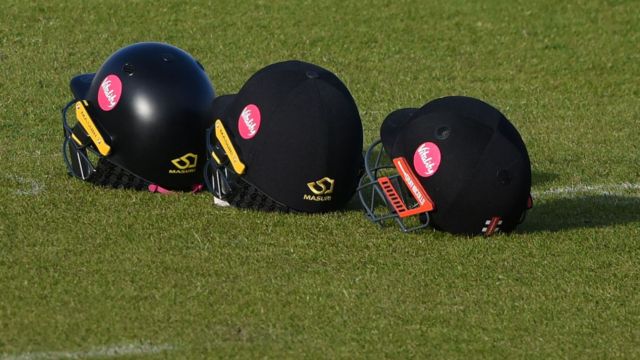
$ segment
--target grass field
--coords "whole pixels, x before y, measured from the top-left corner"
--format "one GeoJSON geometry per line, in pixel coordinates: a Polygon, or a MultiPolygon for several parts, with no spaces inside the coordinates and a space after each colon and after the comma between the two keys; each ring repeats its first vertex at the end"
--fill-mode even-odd
{"type": "Polygon", "coordinates": [[[298,1],[194,2],[172,1],[0,1],[0,323],[0,359],[111,358],[567,358],[640,358],[640,1],[605,1],[298,1]],[[374,141],[385,114],[399,107],[417,106],[444,95],[466,95],[482,98],[502,110],[522,133],[532,159],[535,206],[517,233],[489,238],[464,238],[430,231],[407,235],[394,228],[377,228],[357,209],[319,216],[268,214],[214,207],[208,194],[162,196],[148,193],[100,189],[67,176],[60,152],[62,139],[59,111],[71,96],[67,83],[74,74],[95,71],[109,54],[130,43],[149,40],[169,42],[190,52],[206,67],[218,94],[235,93],[250,75],[269,63],[294,58],[312,62],[334,71],[349,86],[362,114],[366,144],[374,141]]]}

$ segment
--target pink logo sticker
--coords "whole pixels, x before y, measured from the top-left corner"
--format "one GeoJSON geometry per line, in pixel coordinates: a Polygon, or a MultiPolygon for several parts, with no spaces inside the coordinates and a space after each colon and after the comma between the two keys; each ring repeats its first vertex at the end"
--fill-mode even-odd
{"type": "Polygon", "coordinates": [[[438,169],[441,162],[441,155],[440,150],[437,145],[431,142],[425,142],[418,147],[415,151],[413,161],[415,170],[420,176],[425,177],[429,177],[435,174],[438,169]]]}
{"type": "Polygon", "coordinates": [[[248,104],[242,111],[238,120],[238,130],[243,139],[251,139],[256,135],[259,130],[261,122],[261,116],[259,108],[253,104],[248,104]]]}
{"type": "Polygon", "coordinates": [[[121,81],[117,75],[110,74],[103,80],[98,91],[98,99],[99,107],[104,111],[109,111],[113,109],[118,103],[121,97],[122,91],[122,85],[121,81]]]}

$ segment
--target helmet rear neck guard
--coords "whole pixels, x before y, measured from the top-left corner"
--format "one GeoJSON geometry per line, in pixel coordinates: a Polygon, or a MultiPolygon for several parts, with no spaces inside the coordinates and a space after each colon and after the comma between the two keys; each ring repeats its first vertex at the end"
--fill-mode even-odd
{"type": "Polygon", "coordinates": [[[382,226],[388,221],[394,221],[399,225],[403,232],[410,232],[425,228],[429,225],[429,214],[435,207],[433,202],[414,174],[404,158],[400,157],[391,160],[384,150],[380,139],[371,145],[365,155],[365,173],[361,178],[357,189],[358,197],[369,220],[382,226]]]}

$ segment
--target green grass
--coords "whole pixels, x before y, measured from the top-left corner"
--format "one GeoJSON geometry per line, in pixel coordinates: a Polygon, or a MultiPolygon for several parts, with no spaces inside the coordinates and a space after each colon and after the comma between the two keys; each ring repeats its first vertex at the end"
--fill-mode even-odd
{"type": "Polygon", "coordinates": [[[477,358],[640,358],[640,190],[554,194],[544,192],[557,187],[640,182],[640,51],[640,4],[636,1],[351,1],[155,2],[149,1],[105,2],[94,1],[32,2],[5,0],[0,3],[0,337],[0,359],[29,352],[78,351],[124,343],[170,344],[174,349],[145,356],[149,358],[352,358],[356,357],[477,358]],[[60,154],[62,134],[58,111],[71,98],[67,83],[74,74],[96,70],[109,54],[128,43],[148,40],[169,42],[194,54],[204,64],[219,94],[236,92],[252,73],[271,62],[295,58],[319,64],[337,73],[350,89],[361,111],[367,144],[374,140],[384,116],[395,108],[420,105],[436,97],[459,94],[480,97],[502,110],[521,132],[532,158],[536,206],[515,234],[484,238],[464,238],[430,231],[406,235],[393,228],[379,228],[367,222],[357,209],[320,216],[268,214],[214,207],[209,194],[160,196],[155,194],[99,189],[68,177],[60,154]]]}

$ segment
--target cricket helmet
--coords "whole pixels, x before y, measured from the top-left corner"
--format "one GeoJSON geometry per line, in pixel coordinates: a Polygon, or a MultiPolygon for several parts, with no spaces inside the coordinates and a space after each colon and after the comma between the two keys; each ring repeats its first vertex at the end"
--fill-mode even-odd
{"type": "Polygon", "coordinates": [[[337,210],[345,205],[355,193],[362,166],[362,124],[356,104],[347,88],[337,76],[324,68],[302,61],[286,61],[267,66],[256,73],[246,82],[237,94],[217,97],[213,105],[214,123],[207,136],[209,161],[205,169],[205,180],[217,204],[270,211],[315,213],[337,210]]]}
{"type": "Polygon", "coordinates": [[[215,96],[213,87],[201,64],[185,51],[167,44],[147,42],[133,44],[117,51],[106,60],[96,73],[75,76],[71,81],[70,85],[74,98],[63,110],[63,122],[64,134],[63,155],[69,174],[98,185],[159,191],[166,190],[189,190],[201,183],[206,150],[205,133],[210,120],[212,102],[215,96]],[[76,122],[71,125],[66,112],[72,107],[75,111],[76,122]]]}
{"type": "Polygon", "coordinates": [[[460,96],[450,96],[432,100],[419,109],[407,108],[394,111],[387,116],[380,129],[380,139],[372,144],[365,156],[365,172],[360,181],[358,196],[368,219],[381,225],[386,221],[396,221],[405,232],[432,226],[436,229],[456,234],[477,235],[490,235],[496,232],[510,232],[523,220],[527,209],[533,204],[530,196],[531,180],[531,170],[529,157],[524,142],[516,129],[502,113],[490,105],[478,99],[460,96]]]}

